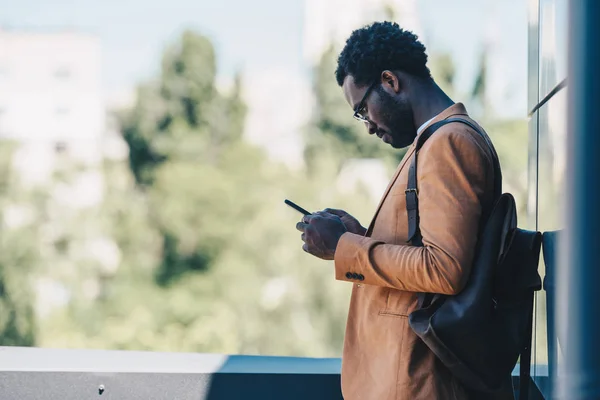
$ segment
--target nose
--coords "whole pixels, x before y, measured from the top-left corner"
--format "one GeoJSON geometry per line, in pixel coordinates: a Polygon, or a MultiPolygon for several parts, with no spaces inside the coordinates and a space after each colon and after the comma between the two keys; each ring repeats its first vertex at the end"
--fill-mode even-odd
{"type": "Polygon", "coordinates": [[[365,122],[366,127],[367,125],[368,133],[371,135],[375,134],[377,131],[377,126],[371,121],[369,120],[365,122]]]}

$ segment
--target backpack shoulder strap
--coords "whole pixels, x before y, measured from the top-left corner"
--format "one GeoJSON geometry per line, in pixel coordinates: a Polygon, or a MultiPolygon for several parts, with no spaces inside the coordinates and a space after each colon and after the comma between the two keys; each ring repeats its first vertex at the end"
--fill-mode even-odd
{"type": "Polygon", "coordinates": [[[422,240],[419,229],[418,195],[417,184],[417,164],[418,152],[425,142],[441,127],[447,124],[455,122],[465,124],[469,126],[479,134],[480,134],[490,149],[493,161],[495,193],[493,197],[497,199],[502,194],[502,183],[501,170],[498,158],[492,146],[487,137],[483,134],[478,126],[470,121],[460,118],[450,118],[433,123],[422,132],[419,136],[416,143],[414,155],[409,168],[407,187],[405,191],[408,222],[408,242],[416,246],[422,246],[422,240]]]}
{"type": "Polygon", "coordinates": [[[406,205],[408,220],[408,242],[410,242],[416,246],[421,246],[422,244],[420,235],[418,233],[419,220],[418,203],[417,178],[417,157],[420,149],[427,139],[433,135],[437,129],[446,124],[446,120],[442,120],[434,123],[427,127],[419,136],[416,143],[414,155],[409,168],[407,187],[405,191],[406,201],[406,205]]]}
{"type": "MultiPolygon", "coordinates": [[[[470,121],[460,118],[451,118],[445,120],[439,121],[429,126],[418,138],[413,159],[410,166],[406,192],[405,190],[409,230],[408,241],[417,246],[422,246],[422,238],[418,227],[419,223],[418,204],[417,177],[417,160],[418,152],[425,142],[443,125],[454,122],[462,123],[469,126],[482,136],[489,148],[493,159],[495,200],[502,194],[502,178],[500,165],[497,155],[488,139],[475,124],[470,121]]],[[[526,341],[521,351],[519,400],[528,400],[530,374],[531,356],[531,351],[530,346],[532,334],[533,304],[533,293],[531,293],[529,300],[529,311],[526,337],[526,341]]],[[[421,295],[419,301],[421,306],[426,299],[421,295]]]]}

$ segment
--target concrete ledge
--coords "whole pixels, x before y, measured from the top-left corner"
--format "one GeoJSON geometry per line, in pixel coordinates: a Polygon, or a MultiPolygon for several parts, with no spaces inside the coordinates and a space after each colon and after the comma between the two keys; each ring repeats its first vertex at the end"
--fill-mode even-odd
{"type": "Polygon", "coordinates": [[[320,359],[285,357],[243,356],[230,356],[214,354],[174,353],[90,350],[67,350],[32,348],[0,347],[0,400],[80,400],[84,399],[171,400],[271,399],[316,400],[342,399],[340,388],[340,359],[320,359]]]}
{"type": "Polygon", "coordinates": [[[77,372],[174,373],[237,373],[260,374],[340,374],[342,361],[338,358],[314,358],[228,355],[212,354],[99,350],[72,350],[18,347],[0,347],[0,371],[77,372]]]}
{"type": "MultiPolygon", "coordinates": [[[[340,388],[341,359],[332,358],[309,358],[254,356],[232,356],[213,354],[142,352],[134,351],[78,350],[7,347],[0,347],[0,400],[70,400],[95,399],[160,400],[164,399],[191,400],[253,399],[320,400],[342,399],[340,388]]],[[[542,398],[536,385],[531,382],[530,400],[542,398]]],[[[518,365],[513,374],[513,387],[518,388],[518,365]]]]}
{"type": "Polygon", "coordinates": [[[127,400],[263,400],[273,399],[282,400],[341,400],[339,375],[299,374],[256,374],[222,373],[207,374],[203,373],[190,374],[180,373],[107,373],[79,372],[0,372],[0,399],[5,400],[85,400],[89,399],[100,400],[110,399],[127,400]]]}

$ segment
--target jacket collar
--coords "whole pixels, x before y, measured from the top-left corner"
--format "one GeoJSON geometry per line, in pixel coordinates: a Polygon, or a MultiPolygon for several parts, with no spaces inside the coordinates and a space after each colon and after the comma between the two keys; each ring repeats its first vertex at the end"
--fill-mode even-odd
{"type": "MultiPolygon", "coordinates": [[[[429,120],[426,124],[422,126],[421,133],[428,127],[434,123],[448,118],[455,115],[463,115],[468,116],[467,110],[463,104],[459,102],[452,105],[441,112],[433,118],[429,120]]],[[[416,143],[416,138],[415,141],[416,143]]]]}

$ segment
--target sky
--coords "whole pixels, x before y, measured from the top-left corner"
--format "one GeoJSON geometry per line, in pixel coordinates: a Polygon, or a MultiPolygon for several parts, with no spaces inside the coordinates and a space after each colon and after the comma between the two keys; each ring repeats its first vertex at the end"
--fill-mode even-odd
{"type": "Polygon", "coordinates": [[[279,0],[256,0],[252,1],[230,0],[207,1],[175,0],[51,0],[0,0],[0,25],[22,30],[31,29],[43,30],[69,27],[97,35],[101,38],[103,50],[103,82],[106,90],[116,90],[128,87],[155,74],[158,69],[162,52],[168,43],[173,42],[184,28],[194,28],[210,37],[217,50],[219,72],[230,77],[237,69],[246,68],[260,69],[265,66],[280,64],[286,67],[299,68],[301,63],[302,5],[301,0],[287,0],[284,8],[279,0]]]}
{"type": "MultiPolygon", "coordinates": [[[[296,74],[306,74],[310,70],[303,59],[302,49],[304,9],[304,0],[216,0],[102,0],[0,0],[0,26],[21,30],[47,30],[71,28],[99,35],[103,49],[103,86],[105,93],[129,90],[137,83],[153,76],[158,71],[161,53],[167,44],[174,41],[184,28],[193,28],[209,36],[213,41],[217,50],[219,74],[226,78],[232,76],[237,70],[262,71],[269,69],[292,71],[296,74]]],[[[505,80],[515,81],[511,85],[526,86],[526,0],[495,0],[418,0],[418,8],[427,41],[427,49],[450,51],[458,64],[458,84],[466,88],[472,80],[483,41],[492,34],[496,36],[496,47],[501,54],[495,64],[495,68],[506,68],[505,80]]],[[[519,98],[524,97],[525,91],[520,89],[519,98]]]]}

